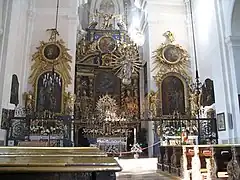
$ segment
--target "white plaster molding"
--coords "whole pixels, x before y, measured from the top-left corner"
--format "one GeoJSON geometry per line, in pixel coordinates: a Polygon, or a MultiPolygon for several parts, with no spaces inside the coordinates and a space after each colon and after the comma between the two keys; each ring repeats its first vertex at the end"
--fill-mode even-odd
{"type": "Polygon", "coordinates": [[[3,28],[0,28],[0,36],[4,35],[3,34],[3,28]]]}
{"type": "Polygon", "coordinates": [[[225,38],[225,42],[226,44],[231,46],[234,47],[239,47],[240,45],[240,36],[227,36],[229,37],[225,38]]]}

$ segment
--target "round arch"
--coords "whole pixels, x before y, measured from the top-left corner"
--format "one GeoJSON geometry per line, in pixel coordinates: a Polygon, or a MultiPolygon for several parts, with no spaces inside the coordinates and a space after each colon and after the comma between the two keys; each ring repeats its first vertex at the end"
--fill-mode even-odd
{"type": "Polygon", "coordinates": [[[235,5],[235,1],[237,0],[230,0],[226,10],[226,16],[225,14],[226,20],[226,27],[225,25],[226,29],[226,35],[229,36],[232,34],[232,20],[233,10],[235,5]]]}

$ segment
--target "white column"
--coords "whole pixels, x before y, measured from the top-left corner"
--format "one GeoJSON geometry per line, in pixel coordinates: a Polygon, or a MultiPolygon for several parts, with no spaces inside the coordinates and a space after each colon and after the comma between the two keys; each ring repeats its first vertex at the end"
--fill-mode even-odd
{"type": "Polygon", "coordinates": [[[230,92],[230,94],[229,92],[231,98],[230,101],[230,105],[232,113],[233,128],[234,138],[233,143],[240,143],[240,125],[239,121],[240,117],[239,107],[238,96],[237,77],[236,78],[237,73],[239,70],[237,66],[237,62],[239,61],[239,57],[238,53],[240,49],[240,37],[231,37],[233,36],[226,38],[226,42],[228,49],[228,53],[229,57],[228,62],[229,66],[228,72],[231,82],[232,82],[230,88],[229,86],[230,92]]]}
{"type": "Polygon", "coordinates": [[[75,70],[76,52],[76,41],[77,33],[78,23],[79,23],[77,15],[70,15],[67,17],[69,21],[68,22],[68,37],[67,44],[69,49],[70,49],[69,53],[71,54],[72,58],[72,63],[70,64],[71,68],[71,71],[72,83],[73,84],[69,85],[68,90],[69,92],[74,93],[74,88],[75,70]]]}
{"type": "MultiPolygon", "coordinates": [[[[184,0],[185,5],[186,17],[185,23],[187,31],[187,32],[189,43],[188,51],[190,55],[190,56],[189,60],[190,58],[191,68],[193,73],[193,77],[195,77],[195,73],[194,75],[196,69],[194,61],[195,60],[194,53],[194,46],[193,35],[194,31],[193,33],[192,23],[193,21],[191,16],[190,1],[191,0],[184,0]]],[[[193,12],[193,9],[192,10],[193,12]]]]}

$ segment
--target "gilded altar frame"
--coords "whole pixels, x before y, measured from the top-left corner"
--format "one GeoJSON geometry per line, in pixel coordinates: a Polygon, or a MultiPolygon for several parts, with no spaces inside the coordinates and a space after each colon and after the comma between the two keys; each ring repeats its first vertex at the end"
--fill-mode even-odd
{"type": "Polygon", "coordinates": [[[163,75],[161,79],[158,79],[157,84],[158,89],[157,94],[157,101],[159,105],[160,109],[159,107],[157,114],[161,117],[165,117],[167,118],[170,116],[168,115],[163,115],[162,110],[163,100],[162,93],[163,87],[162,89],[162,84],[165,78],[172,76],[176,77],[182,82],[184,89],[184,100],[186,116],[189,110],[190,106],[189,99],[190,92],[188,83],[189,83],[188,79],[187,79],[179,73],[174,72],[170,72],[164,75],[163,75]]]}
{"type": "MultiPolygon", "coordinates": [[[[163,105],[163,100],[162,93],[163,89],[162,85],[165,78],[172,76],[178,78],[181,82],[183,84],[184,96],[185,111],[185,115],[188,116],[188,112],[190,111],[190,95],[191,91],[190,86],[189,86],[191,82],[190,71],[190,64],[188,52],[181,46],[178,44],[174,43],[175,38],[174,37],[172,32],[168,31],[162,35],[166,38],[165,42],[160,45],[153,53],[153,57],[155,66],[152,71],[156,73],[157,74],[153,77],[156,83],[158,89],[156,93],[156,103],[159,104],[155,107],[159,107],[157,110],[157,116],[169,118],[169,116],[169,115],[163,115],[162,107],[163,105]],[[165,53],[170,49],[171,49],[171,53],[169,57],[173,59],[167,59],[166,55],[165,53]]],[[[170,115],[170,117],[172,117],[172,115],[170,115]]]]}
{"type": "Polygon", "coordinates": [[[24,96],[26,109],[30,108],[26,106],[32,106],[31,111],[38,112],[37,106],[38,88],[38,83],[39,79],[43,74],[48,72],[52,73],[53,69],[61,78],[61,110],[60,114],[64,114],[65,108],[65,101],[67,101],[67,98],[65,96],[68,85],[72,84],[71,69],[70,63],[72,63],[72,56],[68,53],[69,49],[66,47],[65,42],[61,39],[55,39],[58,37],[58,33],[57,31],[53,29],[51,33],[49,41],[40,41],[40,45],[36,48],[37,50],[32,56],[32,60],[33,62],[31,68],[31,72],[29,78],[29,82],[32,86],[32,90],[29,91],[24,93],[24,96]],[[46,55],[45,50],[48,48],[52,48],[51,53],[52,51],[52,57],[48,55],[46,55]],[[33,97],[29,99],[30,96],[34,96],[33,97]],[[57,51],[53,51],[56,50],[57,48],[57,51]]]}

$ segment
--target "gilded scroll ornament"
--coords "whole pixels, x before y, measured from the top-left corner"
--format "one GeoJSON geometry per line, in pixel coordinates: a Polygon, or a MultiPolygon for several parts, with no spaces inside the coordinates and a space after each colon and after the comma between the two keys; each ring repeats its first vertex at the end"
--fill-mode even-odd
{"type": "Polygon", "coordinates": [[[40,41],[40,45],[41,46],[37,47],[37,52],[34,53],[32,57],[33,64],[32,64],[30,77],[29,78],[29,82],[34,86],[36,86],[36,83],[38,78],[42,73],[43,72],[52,70],[53,66],[55,71],[60,73],[64,81],[66,86],[70,84],[72,79],[70,73],[71,68],[69,64],[70,63],[72,62],[72,58],[70,54],[68,53],[69,49],[67,49],[63,40],[50,41],[53,39],[51,37],[49,42],[40,41]]]}
{"type": "Polygon", "coordinates": [[[189,56],[186,50],[181,47],[181,46],[177,44],[173,44],[175,38],[174,37],[172,32],[168,31],[162,35],[166,38],[165,43],[161,44],[159,48],[155,51],[153,57],[155,66],[152,71],[153,71],[157,70],[156,79],[156,81],[160,82],[165,74],[170,73],[178,73],[185,77],[189,80],[189,71],[188,73],[189,65],[189,56]]]}

